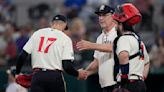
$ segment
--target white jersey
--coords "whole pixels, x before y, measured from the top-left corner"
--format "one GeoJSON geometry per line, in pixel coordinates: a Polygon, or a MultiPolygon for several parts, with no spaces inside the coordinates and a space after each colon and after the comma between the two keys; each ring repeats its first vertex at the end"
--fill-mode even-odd
{"type": "MultiPolygon", "coordinates": [[[[147,51],[143,42],[142,41],[142,46],[144,47],[143,51],[144,49],[144,59],[139,59],[139,56],[136,57],[130,60],[129,59],[129,79],[139,79],[135,76],[130,76],[131,75],[133,74],[143,77],[144,65],[147,63],[149,63],[149,57],[147,51]]],[[[120,52],[123,51],[127,51],[129,54],[129,56],[133,55],[139,51],[139,47],[137,39],[133,36],[127,35],[125,36],[121,36],[118,41],[117,44],[117,48],[116,52],[118,56],[120,52]]]]}
{"type": "MultiPolygon", "coordinates": [[[[94,58],[98,59],[99,69],[98,67],[99,81],[102,88],[116,84],[115,80],[114,82],[113,73],[114,63],[113,54],[108,52],[109,53],[105,52],[95,51],[94,54],[94,58]]],[[[114,39],[117,37],[117,33],[115,27],[113,27],[111,31],[105,34],[103,31],[97,39],[97,42],[95,43],[101,44],[105,44],[103,43],[108,44],[113,43],[114,39]]]]}
{"type": "Polygon", "coordinates": [[[14,82],[12,83],[10,83],[6,89],[6,91],[4,92],[28,92],[27,89],[24,88],[18,84],[14,82]]]}
{"type": "Polygon", "coordinates": [[[74,58],[72,42],[70,38],[61,31],[56,29],[49,28],[45,28],[37,31],[32,35],[28,42],[27,42],[23,48],[27,53],[31,54],[32,58],[32,68],[42,68],[54,70],[55,69],[63,70],[62,65],[62,60],[73,60],[74,58]]]}

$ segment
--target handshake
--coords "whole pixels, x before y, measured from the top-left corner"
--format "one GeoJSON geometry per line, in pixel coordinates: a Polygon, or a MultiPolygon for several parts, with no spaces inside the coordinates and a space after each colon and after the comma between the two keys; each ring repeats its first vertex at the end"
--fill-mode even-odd
{"type": "Polygon", "coordinates": [[[78,72],[79,73],[77,79],[78,80],[85,80],[89,77],[87,76],[90,76],[90,72],[86,70],[82,69],[79,69],[78,72]]]}

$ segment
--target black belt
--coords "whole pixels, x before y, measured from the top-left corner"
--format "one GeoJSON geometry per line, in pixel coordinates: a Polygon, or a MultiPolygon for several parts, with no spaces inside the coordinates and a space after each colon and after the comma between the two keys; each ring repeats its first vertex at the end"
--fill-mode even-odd
{"type": "Polygon", "coordinates": [[[143,77],[136,74],[130,74],[130,76],[134,76],[138,78],[139,79],[134,79],[137,80],[144,80],[144,78],[143,77]]]}
{"type": "Polygon", "coordinates": [[[144,80],[137,80],[131,79],[127,81],[130,83],[140,82],[144,80]]]}
{"type": "Polygon", "coordinates": [[[140,76],[135,74],[131,74],[130,76],[135,76],[139,79],[129,79],[127,80],[131,83],[143,81],[143,77],[140,76]]]}
{"type": "Polygon", "coordinates": [[[54,70],[42,68],[35,68],[34,67],[33,72],[44,71],[52,71],[63,72],[61,70],[57,69],[54,70]]]}

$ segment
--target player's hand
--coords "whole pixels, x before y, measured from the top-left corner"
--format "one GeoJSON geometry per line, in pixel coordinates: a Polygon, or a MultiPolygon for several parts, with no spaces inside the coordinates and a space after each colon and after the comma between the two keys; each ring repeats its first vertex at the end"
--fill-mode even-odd
{"type": "Polygon", "coordinates": [[[77,78],[79,80],[86,80],[88,76],[88,72],[86,70],[80,69],[78,70],[79,74],[77,78]]]}
{"type": "Polygon", "coordinates": [[[77,49],[81,50],[79,51],[83,50],[87,50],[92,49],[92,48],[94,44],[91,42],[84,40],[79,41],[76,45],[77,49]]]}
{"type": "Polygon", "coordinates": [[[16,79],[18,76],[18,74],[16,74],[15,77],[16,79]]]}

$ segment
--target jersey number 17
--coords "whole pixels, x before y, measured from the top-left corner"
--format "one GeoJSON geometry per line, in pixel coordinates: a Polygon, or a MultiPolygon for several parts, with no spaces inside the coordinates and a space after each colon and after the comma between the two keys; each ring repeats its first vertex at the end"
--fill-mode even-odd
{"type": "MultiPolygon", "coordinates": [[[[46,42],[46,46],[44,50],[44,53],[48,53],[49,48],[56,40],[56,38],[48,38],[46,42]]],[[[43,46],[44,48],[43,44],[45,39],[45,37],[40,37],[40,41],[39,45],[38,52],[42,52],[43,46]]]]}

